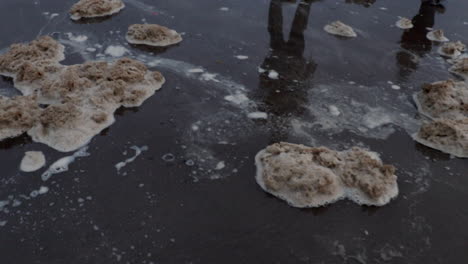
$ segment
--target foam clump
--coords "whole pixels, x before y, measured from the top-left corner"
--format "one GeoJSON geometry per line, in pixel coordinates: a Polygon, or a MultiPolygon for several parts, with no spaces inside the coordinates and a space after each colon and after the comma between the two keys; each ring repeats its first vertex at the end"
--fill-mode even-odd
{"type": "Polygon", "coordinates": [[[413,138],[418,142],[427,146],[458,157],[468,157],[468,87],[466,83],[449,80],[424,85],[421,92],[417,93],[414,98],[419,111],[431,119],[430,121],[422,125],[417,133],[413,134],[413,138]]]}
{"type": "Polygon", "coordinates": [[[45,157],[43,153],[39,151],[27,151],[24,156],[20,164],[20,170],[26,172],[33,172],[38,170],[44,166],[46,162],[45,157]]]}
{"type": "Polygon", "coordinates": [[[357,35],[353,29],[353,28],[345,24],[340,21],[335,21],[325,26],[324,29],[327,32],[334,35],[337,35],[345,37],[357,37],[357,35]]]}
{"type": "Polygon", "coordinates": [[[396,26],[401,29],[410,29],[414,27],[414,26],[411,20],[407,18],[402,17],[396,22],[396,26]]]}
{"type": "Polygon", "coordinates": [[[468,86],[463,82],[457,82],[450,80],[423,85],[422,90],[414,96],[415,101],[418,107],[419,112],[431,118],[447,118],[464,116],[468,116],[468,86]]]}
{"type": "Polygon", "coordinates": [[[438,29],[440,30],[435,30],[428,32],[426,36],[429,40],[439,42],[447,42],[450,40],[446,37],[445,36],[443,30],[442,30],[438,29]]]}
{"type": "Polygon", "coordinates": [[[69,12],[72,20],[79,20],[83,18],[91,18],[108,16],[117,13],[123,9],[126,5],[120,0],[81,0],[72,6],[69,12]]]}
{"type": "MultiPolygon", "coordinates": [[[[16,136],[26,131],[34,141],[46,144],[60,151],[66,152],[76,150],[89,142],[94,136],[113,123],[115,110],[122,106],[127,107],[138,107],[157,90],[161,88],[165,81],[164,77],[158,72],[149,71],[145,65],[138,61],[127,58],[122,58],[113,62],[97,62],[93,61],[71,66],[60,65],[57,61],[46,60],[30,62],[19,55],[18,59],[25,61],[17,69],[13,75],[15,87],[23,93],[31,97],[1,98],[0,103],[0,139],[16,136]],[[44,105],[44,108],[39,108],[39,104],[44,105]]],[[[4,56],[8,57],[10,52],[6,52],[0,59],[4,56]]]]}
{"type": "Polygon", "coordinates": [[[171,45],[176,44],[182,41],[181,35],[174,30],[170,29],[166,27],[154,24],[134,24],[129,26],[126,36],[127,41],[132,44],[142,44],[151,46],[162,47],[171,45]]]}
{"type": "Polygon", "coordinates": [[[376,153],[357,148],[339,152],[323,147],[317,148],[283,142],[271,145],[257,154],[255,159],[257,168],[256,181],[265,191],[288,202],[293,207],[316,207],[323,206],[344,198],[348,198],[361,205],[369,205],[382,206],[398,195],[397,177],[394,175],[395,169],[392,165],[384,165],[376,153]]]}
{"type": "Polygon", "coordinates": [[[455,42],[449,42],[445,43],[438,49],[438,53],[442,55],[443,56],[448,57],[453,59],[459,57],[466,49],[466,45],[459,41],[455,42]]]}
{"type": "Polygon", "coordinates": [[[437,119],[423,125],[417,134],[414,135],[414,139],[418,142],[427,146],[458,157],[464,158],[468,158],[468,117],[457,119],[437,119]]]}
{"type": "Polygon", "coordinates": [[[455,74],[464,78],[464,79],[468,79],[468,57],[464,57],[456,60],[455,61],[453,66],[449,68],[449,71],[455,74]]]}

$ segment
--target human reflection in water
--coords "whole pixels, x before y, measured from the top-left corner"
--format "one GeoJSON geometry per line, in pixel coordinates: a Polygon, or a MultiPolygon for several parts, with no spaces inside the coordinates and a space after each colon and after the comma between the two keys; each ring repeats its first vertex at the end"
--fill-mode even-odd
{"type": "Polygon", "coordinates": [[[307,89],[309,86],[307,82],[310,77],[315,71],[316,65],[312,60],[303,58],[305,47],[304,32],[307,28],[310,9],[310,4],[318,0],[301,0],[298,5],[292,25],[288,40],[284,40],[283,31],[282,4],[283,0],[271,0],[269,9],[268,26],[268,30],[270,37],[270,50],[261,67],[262,72],[259,77],[260,81],[259,88],[255,92],[254,96],[257,100],[262,103],[259,110],[267,112],[272,134],[271,141],[276,142],[287,139],[291,119],[304,113],[307,100],[307,89]],[[275,71],[279,74],[277,79],[272,79],[275,71]]]}
{"type": "Polygon", "coordinates": [[[347,0],[344,2],[349,3],[361,5],[365,7],[369,7],[377,1],[375,0],[347,0]]]}
{"type": "Polygon", "coordinates": [[[402,50],[396,54],[397,64],[399,71],[400,81],[406,81],[410,74],[416,70],[418,66],[418,62],[420,58],[424,57],[427,53],[431,52],[432,46],[432,42],[426,36],[429,31],[434,25],[436,12],[444,13],[444,7],[439,4],[435,4],[430,1],[421,1],[419,12],[412,20],[414,27],[405,31],[402,35],[400,43],[402,50]]]}

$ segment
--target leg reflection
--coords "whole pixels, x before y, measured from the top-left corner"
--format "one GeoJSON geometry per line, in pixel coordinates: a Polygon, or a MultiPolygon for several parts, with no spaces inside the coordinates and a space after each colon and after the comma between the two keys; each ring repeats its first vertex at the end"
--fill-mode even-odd
{"type": "Polygon", "coordinates": [[[282,0],[272,0],[269,8],[268,27],[268,31],[270,35],[270,50],[261,67],[266,71],[259,75],[260,82],[254,96],[263,103],[262,110],[268,113],[272,136],[271,141],[275,142],[286,140],[289,132],[291,119],[302,114],[304,112],[307,101],[307,82],[315,70],[316,65],[312,60],[304,58],[305,42],[304,33],[307,27],[310,10],[310,1],[300,1],[298,5],[292,25],[288,41],[284,40],[283,30],[282,7],[282,0]],[[272,79],[269,76],[272,71],[278,72],[279,79],[272,79]]]}

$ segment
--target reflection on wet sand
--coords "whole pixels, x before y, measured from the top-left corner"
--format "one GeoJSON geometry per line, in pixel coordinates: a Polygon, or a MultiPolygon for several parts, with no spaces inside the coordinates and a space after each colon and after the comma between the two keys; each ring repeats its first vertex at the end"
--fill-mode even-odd
{"type": "Polygon", "coordinates": [[[442,5],[435,5],[430,3],[430,1],[422,1],[417,15],[413,17],[412,22],[414,27],[405,31],[402,35],[400,43],[402,50],[396,54],[397,64],[399,71],[399,77],[404,81],[408,78],[410,74],[416,70],[418,66],[418,61],[432,50],[432,43],[426,36],[430,30],[427,28],[431,28],[434,26],[435,16],[436,12],[444,13],[444,9],[442,5]]]}
{"type": "Polygon", "coordinates": [[[310,9],[310,4],[316,1],[306,0],[301,0],[298,5],[294,18],[288,40],[284,39],[283,33],[282,0],[272,0],[269,7],[268,28],[270,39],[270,51],[261,66],[261,70],[259,88],[254,93],[254,97],[258,98],[258,101],[263,103],[261,110],[267,112],[271,123],[272,131],[271,142],[276,142],[287,139],[290,120],[292,117],[301,115],[304,112],[307,101],[307,89],[309,86],[307,82],[314,72],[316,68],[316,64],[310,59],[304,58],[305,43],[304,36],[304,32],[307,28],[310,9]],[[272,78],[272,71],[274,74],[278,73],[278,78],[272,78]]]}
{"type": "Polygon", "coordinates": [[[365,7],[370,7],[372,5],[377,1],[375,0],[347,0],[344,2],[348,3],[361,5],[365,7]]]}

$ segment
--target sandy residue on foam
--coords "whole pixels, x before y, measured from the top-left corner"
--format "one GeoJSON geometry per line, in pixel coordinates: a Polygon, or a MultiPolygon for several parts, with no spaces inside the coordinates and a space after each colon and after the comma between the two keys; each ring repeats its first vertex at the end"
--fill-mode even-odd
{"type": "Polygon", "coordinates": [[[18,96],[11,98],[4,97],[0,96],[0,140],[13,137],[19,136],[33,127],[37,119],[40,115],[42,110],[38,105],[35,96],[18,96]]]}
{"type": "Polygon", "coordinates": [[[468,87],[466,83],[449,80],[423,85],[422,91],[413,96],[419,111],[432,120],[422,125],[418,132],[413,134],[413,138],[420,143],[435,149],[460,157],[468,157],[468,87]]]}
{"type": "Polygon", "coordinates": [[[338,152],[324,147],[314,148],[288,143],[278,143],[269,146],[257,154],[255,158],[257,169],[256,179],[258,184],[267,192],[284,200],[294,207],[316,207],[323,206],[344,198],[348,198],[361,205],[370,205],[381,206],[386,204],[398,195],[397,178],[394,174],[395,170],[394,166],[382,164],[378,154],[355,147],[349,150],[338,152]]]}
{"type": "Polygon", "coordinates": [[[31,172],[36,171],[44,166],[46,162],[45,157],[43,153],[39,151],[27,151],[21,161],[20,166],[20,170],[26,172],[31,172]]]}
{"type": "Polygon", "coordinates": [[[72,20],[78,20],[82,18],[87,18],[102,17],[111,15],[120,12],[126,5],[120,0],[81,0],[72,6],[69,12],[72,20]]]}
{"type": "Polygon", "coordinates": [[[88,147],[86,146],[77,151],[72,155],[61,158],[53,163],[49,167],[41,176],[41,177],[43,181],[47,181],[52,175],[68,171],[69,167],[69,165],[77,159],[77,158],[89,156],[90,155],[87,151],[88,147]]]}
{"type": "Polygon", "coordinates": [[[61,45],[49,38],[44,41],[51,45],[45,47],[45,51],[35,48],[37,41],[29,45],[13,45],[10,51],[0,56],[0,70],[14,77],[14,86],[24,94],[34,94],[32,98],[2,99],[0,108],[8,108],[0,113],[4,119],[14,117],[19,110],[23,118],[32,117],[18,124],[17,120],[13,119],[0,128],[0,139],[17,135],[27,130],[34,141],[44,143],[60,151],[66,152],[75,150],[89,142],[91,138],[114,122],[113,112],[121,106],[128,107],[135,107],[139,106],[166,82],[159,72],[150,72],[143,63],[127,58],[123,58],[113,62],[87,62],[83,64],[65,66],[58,63],[64,54],[57,54],[61,45]],[[48,106],[35,112],[33,107],[24,107],[24,100],[34,101],[28,105],[40,104],[48,106]],[[53,60],[44,58],[47,54],[52,55],[53,60]],[[11,103],[17,108],[11,108],[11,103]]]}
{"type": "Polygon", "coordinates": [[[20,69],[20,68],[25,62],[34,63],[41,61],[50,61],[57,62],[61,61],[65,58],[64,53],[64,46],[47,36],[43,36],[29,43],[23,44],[12,44],[7,52],[3,53],[0,57],[0,74],[9,77],[14,77],[20,69]]]}
{"type": "Polygon", "coordinates": [[[324,26],[324,30],[328,33],[330,34],[337,35],[345,37],[357,37],[357,35],[353,28],[348,25],[345,24],[340,21],[335,21],[331,23],[324,26]]]}
{"type": "Polygon", "coordinates": [[[154,24],[134,24],[129,26],[126,36],[127,41],[132,44],[142,44],[152,46],[160,47],[172,45],[176,44],[182,41],[181,35],[174,30],[170,29],[166,27],[154,24]]]}

